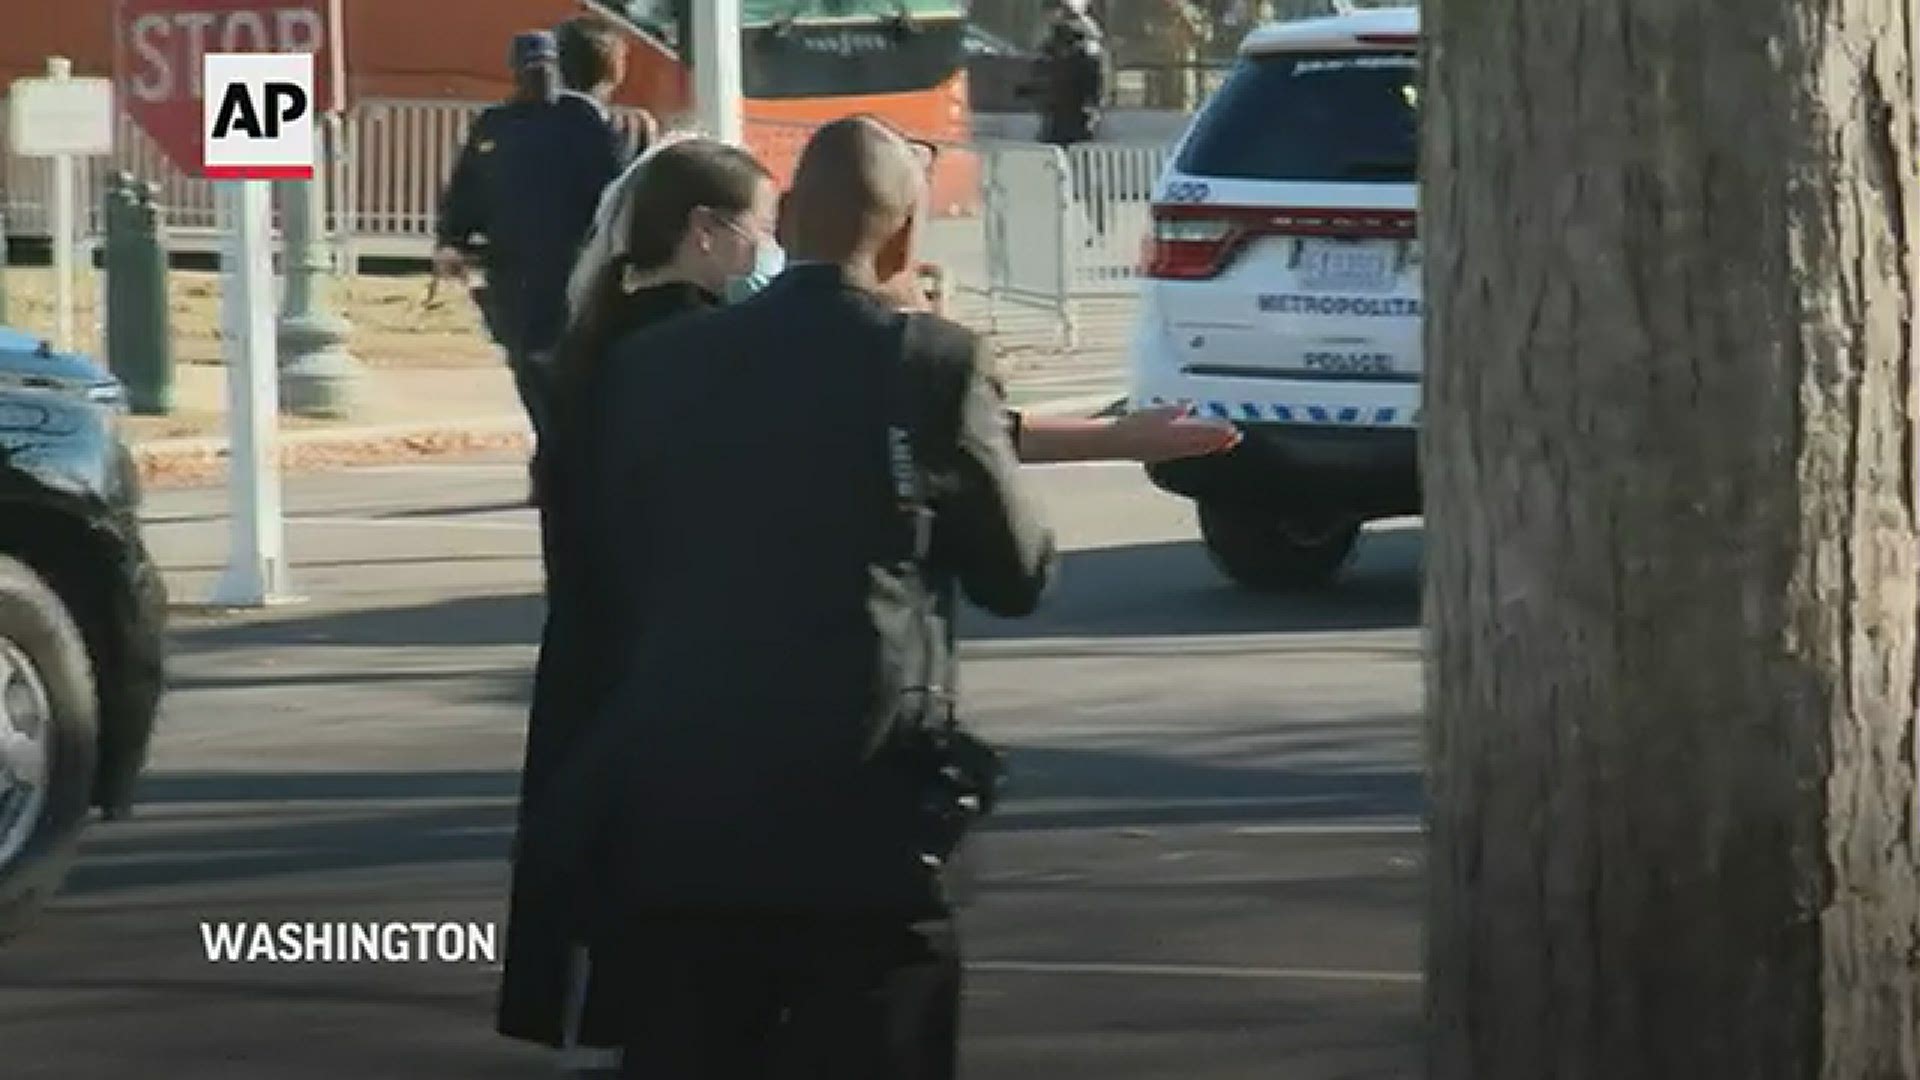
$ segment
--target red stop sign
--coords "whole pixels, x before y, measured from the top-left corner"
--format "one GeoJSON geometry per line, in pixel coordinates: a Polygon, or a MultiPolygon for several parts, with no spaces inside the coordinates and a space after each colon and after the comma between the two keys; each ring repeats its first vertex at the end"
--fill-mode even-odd
{"type": "Polygon", "coordinates": [[[116,35],[116,81],[119,100],[138,126],[155,141],[175,165],[193,177],[204,174],[202,82],[204,56],[208,53],[284,52],[315,54],[316,113],[343,109],[344,61],[340,0],[117,0],[116,35]]]}

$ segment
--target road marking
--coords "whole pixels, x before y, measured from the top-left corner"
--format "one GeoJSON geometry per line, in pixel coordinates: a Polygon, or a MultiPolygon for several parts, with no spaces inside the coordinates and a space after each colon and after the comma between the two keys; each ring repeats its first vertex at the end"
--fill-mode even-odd
{"type": "Polygon", "coordinates": [[[1016,960],[983,960],[966,964],[968,972],[1019,975],[1049,975],[1318,982],[1333,982],[1396,985],[1419,985],[1424,978],[1419,972],[1335,969],[1248,967],[1178,964],[1104,962],[1059,962],[1016,960]]]}
{"type": "Polygon", "coordinates": [[[1250,825],[1235,827],[1230,831],[1236,836],[1391,836],[1424,835],[1426,831],[1424,824],[1417,822],[1382,822],[1376,823],[1357,822],[1351,823],[1250,825]]]}

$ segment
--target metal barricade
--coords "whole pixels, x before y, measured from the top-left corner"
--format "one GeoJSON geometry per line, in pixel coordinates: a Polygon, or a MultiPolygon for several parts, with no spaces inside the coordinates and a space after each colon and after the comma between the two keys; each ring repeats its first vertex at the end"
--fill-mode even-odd
{"type": "Polygon", "coordinates": [[[1076,210],[1069,219],[1072,272],[1069,290],[1072,299],[1131,297],[1138,274],[1141,246],[1149,229],[1152,192],[1165,162],[1166,150],[1161,146],[1090,143],[1073,146],[1066,152],[1076,210]]]}
{"type": "Polygon", "coordinates": [[[1066,154],[1058,147],[1005,145],[985,151],[984,220],[989,318],[997,332],[1003,301],[1049,308],[1057,316],[1060,339],[1070,347],[1076,337],[1071,308],[1072,266],[1068,258],[1069,214],[1073,206],[1070,170],[1066,154]]]}
{"type": "Polygon", "coordinates": [[[1141,247],[1149,227],[1152,191],[1166,159],[1163,146],[1092,143],[1062,149],[1031,144],[996,146],[986,151],[985,218],[990,315],[997,326],[1001,301],[1044,307],[1055,315],[1058,341],[1067,349],[1079,344],[1084,326],[1077,306],[1087,301],[1130,300],[1136,292],[1141,247]]]}
{"type": "Polygon", "coordinates": [[[344,203],[349,213],[348,235],[353,237],[352,262],[366,256],[414,256],[431,250],[441,194],[451,175],[469,128],[486,106],[474,103],[370,100],[360,103],[350,114],[343,177],[348,190],[344,203]]]}
{"type": "MultiPolygon", "coordinates": [[[[359,102],[347,116],[326,122],[321,135],[330,145],[326,222],[345,267],[351,271],[364,256],[419,257],[430,252],[439,199],[470,126],[486,105],[482,103],[370,99],[359,102]]],[[[97,196],[109,176],[123,171],[156,185],[177,250],[217,250],[218,234],[215,189],[209,182],[180,173],[129,119],[121,118],[117,153],[91,162],[82,171],[76,205],[90,207],[85,231],[98,235],[97,196]]],[[[18,237],[47,235],[47,173],[42,163],[0,152],[0,209],[7,212],[10,231],[18,237]]],[[[624,111],[616,118],[635,136],[634,114],[624,111]]],[[[5,147],[4,110],[0,110],[0,147],[5,147]]]]}

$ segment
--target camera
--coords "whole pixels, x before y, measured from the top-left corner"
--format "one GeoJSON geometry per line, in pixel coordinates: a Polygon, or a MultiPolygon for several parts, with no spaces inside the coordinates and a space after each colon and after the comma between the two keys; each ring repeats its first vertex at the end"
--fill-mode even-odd
{"type": "Polygon", "coordinates": [[[919,729],[906,737],[902,750],[905,761],[912,770],[919,785],[917,848],[920,860],[928,869],[938,869],[948,863],[969,829],[996,808],[1006,777],[1005,754],[987,742],[951,723],[940,727],[919,729]]]}

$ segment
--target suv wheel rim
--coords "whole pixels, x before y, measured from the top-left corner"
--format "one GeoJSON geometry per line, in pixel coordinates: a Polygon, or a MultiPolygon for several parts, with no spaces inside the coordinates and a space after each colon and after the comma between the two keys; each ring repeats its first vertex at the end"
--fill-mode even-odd
{"type": "Polygon", "coordinates": [[[0,868],[16,859],[33,833],[46,801],[51,766],[49,749],[53,726],[51,699],[37,667],[22,648],[7,638],[0,637],[0,868]]]}

